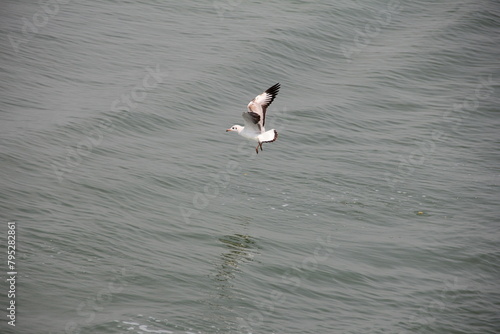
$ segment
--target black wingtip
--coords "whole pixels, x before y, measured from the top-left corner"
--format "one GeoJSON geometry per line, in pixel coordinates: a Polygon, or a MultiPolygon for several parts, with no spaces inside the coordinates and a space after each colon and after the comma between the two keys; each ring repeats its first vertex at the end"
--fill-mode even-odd
{"type": "Polygon", "coordinates": [[[265,92],[275,96],[276,95],[278,94],[280,87],[280,83],[276,83],[276,84],[266,90],[265,92]]]}

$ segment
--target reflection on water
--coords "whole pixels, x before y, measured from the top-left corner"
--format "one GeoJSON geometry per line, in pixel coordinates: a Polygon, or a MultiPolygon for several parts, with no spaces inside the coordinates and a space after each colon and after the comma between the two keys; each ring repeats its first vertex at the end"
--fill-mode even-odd
{"type": "Polygon", "coordinates": [[[217,259],[214,263],[214,272],[211,276],[213,283],[213,289],[208,298],[207,303],[210,307],[208,318],[231,331],[237,330],[237,311],[248,296],[242,295],[238,286],[235,286],[234,281],[238,282],[238,273],[240,273],[243,265],[253,261],[258,252],[259,247],[257,241],[251,236],[247,234],[236,233],[222,236],[218,239],[223,247],[223,250],[217,259]]]}
{"type": "Polygon", "coordinates": [[[227,251],[220,254],[221,262],[217,267],[217,273],[215,276],[216,280],[222,282],[226,282],[233,278],[235,273],[238,269],[240,263],[244,263],[253,260],[255,253],[256,243],[250,235],[235,234],[233,235],[227,235],[218,239],[226,246],[227,251]]]}

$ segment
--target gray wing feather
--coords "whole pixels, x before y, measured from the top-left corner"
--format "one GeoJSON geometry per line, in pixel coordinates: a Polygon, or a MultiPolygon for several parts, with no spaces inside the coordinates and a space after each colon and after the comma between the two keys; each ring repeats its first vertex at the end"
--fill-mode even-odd
{"type": "Polygon", "coordinates": [[[261,126],[259,123],[261,118],[260,115],[254,112],[244,112],[243,111],[242,116],[244,120],[245,126],[259,133],[262,131],[261,126]]]}

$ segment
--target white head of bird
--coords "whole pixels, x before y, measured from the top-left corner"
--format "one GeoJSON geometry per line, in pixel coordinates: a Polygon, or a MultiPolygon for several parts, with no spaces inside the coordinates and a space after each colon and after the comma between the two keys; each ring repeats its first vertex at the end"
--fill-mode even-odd
{"type": "Polygon", "coordinates": [[[237,131],[235,132],[240,133],[244,128],[243,126],[237,125],[233,125],[232,127],[226,130],[226,132],[237,131]]]}

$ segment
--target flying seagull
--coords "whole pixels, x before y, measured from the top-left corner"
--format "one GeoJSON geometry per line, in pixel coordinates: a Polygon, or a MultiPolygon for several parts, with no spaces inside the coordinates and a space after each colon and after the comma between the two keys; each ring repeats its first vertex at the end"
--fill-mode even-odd
{"type": "Polygon", "coordinates": [[[262,151],[262,144],[274,142],[278,136],[277,130],[273,129],[266,131],[264,127],[265,123],[266,109],[273,101],[277,95],[281,85],[277,83],[261,94],[255,97],[247,106],[248,111],[243,112],[242,116],[244,120],[244,126],[234,125],[230,128],[226,130],[226,132],[235,131],[240,135],[248,139],[254,140],[258,142],[256,149],[257,155],[259,150],[259,146],[262,151]]]}

